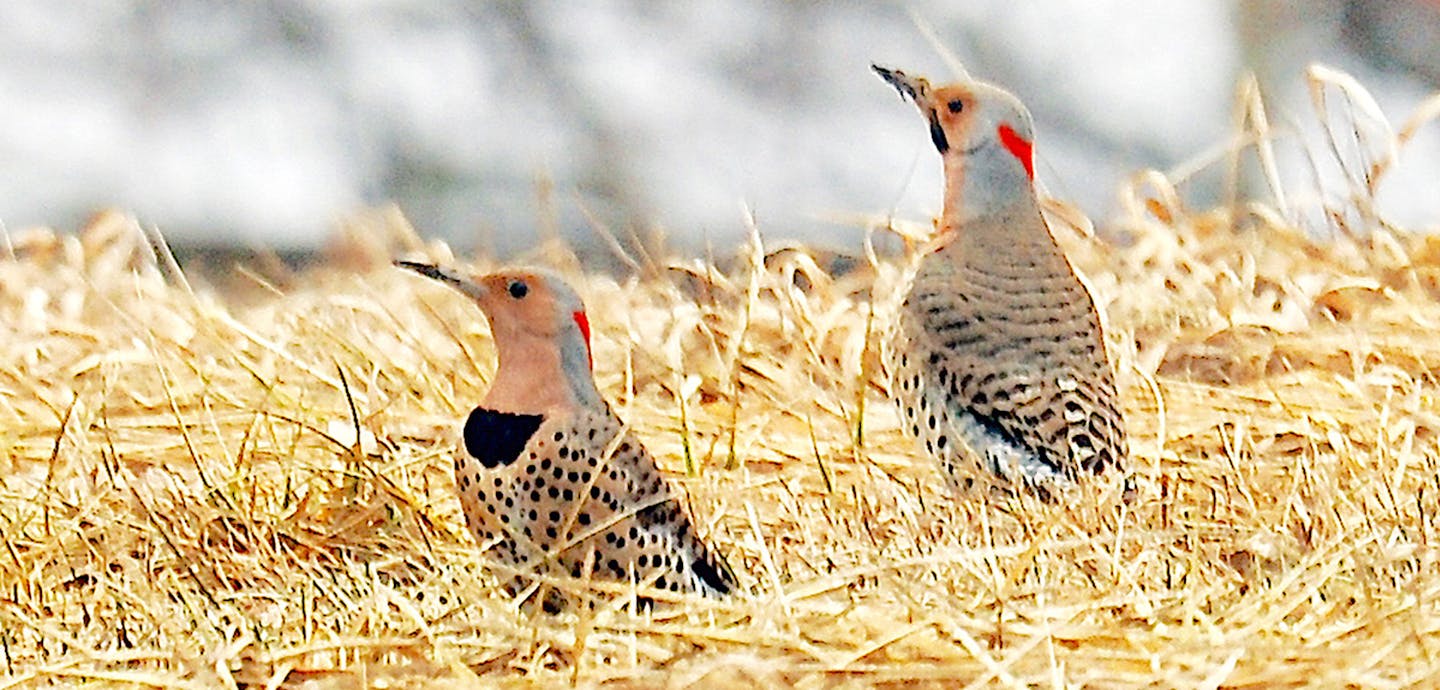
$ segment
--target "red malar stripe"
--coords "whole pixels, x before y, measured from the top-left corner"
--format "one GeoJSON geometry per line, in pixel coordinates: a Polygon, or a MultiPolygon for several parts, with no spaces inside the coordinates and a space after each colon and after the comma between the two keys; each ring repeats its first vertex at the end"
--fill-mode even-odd
{"type": "Polygon", "coordinates": [[[581,332],[584,338],[587,351],[587,358],[593,370],[593,354],[591,351],[591,334],[590,325],[587,317],[584,311],[577,311],[572,312],[572,318],[581,332]]]}
{"type": "Polygon", "coordinates": [[[998,129],[1000,140],[1007,150],[1020,160],[1025,169],[1028,178],[1033,179],[1033,143],[1021,137],[1009,125],[1001,124],[998,129]]]}

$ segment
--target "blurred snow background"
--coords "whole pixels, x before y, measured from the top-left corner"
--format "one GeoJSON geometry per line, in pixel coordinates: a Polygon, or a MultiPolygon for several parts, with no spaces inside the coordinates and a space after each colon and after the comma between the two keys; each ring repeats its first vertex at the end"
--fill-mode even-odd
{"type": "MultiPolygon", "coordinates": [[[[1236,81],[1246,69],[1259,73],[1273,119],[1297,144],[1282,150],[1286,179],[1302,187],[1311,178],[1300,143],[1314,136],[1314,119],[1302,76],[1306,63],[1319,60],[1354,73],[1397,123],[1440,85],[1440,0],[1160,0],[1144,3],[1110,0],[829,3],[746,0],[684,2],[460,2],[453,0],[271,0],[243,3],[190,0],[10,0],[0,5],[0,220],[12,230],[38,223],[70,228],[100,206],[130,208],[179,245],[302,250],[318,246],[338,218],[363,206],[395,200],[422,231],[469,246],[484,237],[505,253],[533,245],[543,206],[558,212],[558,227],[581,244],[594,240],[587,214],[617,230],[661,228],[682,249],[730,248],[746,233],[741,208],[752,208],[765,235],[854,248],[860,214],[927,218],[939,205],[940,167],[917,116],[867,69],[872,61],[943,78],[946,64],[915,28],[911,10],[979,77],[1006,85],[1028,103],[1038,123],[1039,174],[1053,193],[1077,203],[1099,221],[1114,212],[1116,185],[1140,167],[1171,169],[1224,142],[1230,134],[1236,81]]],[[[1389,218],[1416,228],[1440,226],[1440,137],[1436,125],[1406,151],[1380,196],[1389,218]]],[[[1200,204],[1220,198],[1223,174],[1195,178],[1185,191],[1200,204]]]]}

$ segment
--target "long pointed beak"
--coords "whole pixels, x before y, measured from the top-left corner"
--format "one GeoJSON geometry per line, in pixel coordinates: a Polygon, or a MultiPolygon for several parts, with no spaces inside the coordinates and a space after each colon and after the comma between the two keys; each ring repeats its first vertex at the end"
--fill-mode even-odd
{"type": "Polygon", "coordinates": [[[485,293],[485,289],[480,285],[464,277],[455,271],[432,264],[400,260],[393,262],[395,266],[410,270],[448,285],[473,299],[480,299],[485,293]]]}
{"type": "Polygon", "coordinates": [[[912,77],[899,70],[872,64],[871,66],[873,71],[898,91],[903,99],[907,97],[918,105],[920,104],[920,99],[927,94],[929,87],[928,81],[921,77],[912,77]]]}
{"type": "Polygon", "coordinates": [[[948,138],[937,117],[928,80],[922,77],[912,77],[899,70],[887,68],[872,64],[872,70],[899,92],[903,101],[907,97],[915,104],[921,113],[928,121],[931,138],[937,150],[943,155],[949,150],[948,138]]]}

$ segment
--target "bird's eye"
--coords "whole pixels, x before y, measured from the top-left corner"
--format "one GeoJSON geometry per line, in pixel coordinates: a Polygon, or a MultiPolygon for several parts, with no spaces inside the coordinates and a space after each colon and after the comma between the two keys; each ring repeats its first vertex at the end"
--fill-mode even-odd
{"type": "Polygon", "coordinates": [[[947,107],[951,113],[960,113],[964,107],[964,102],[960,99],[954,99],[947,102],[947,107]]]}
{"type": "Polygon", "coordinates": [[[509,293],[513,298],[518,299],[525,297],[528,293],[528,287],[526,283],[520,280],[510,281],[507,289],[509,293]]]}

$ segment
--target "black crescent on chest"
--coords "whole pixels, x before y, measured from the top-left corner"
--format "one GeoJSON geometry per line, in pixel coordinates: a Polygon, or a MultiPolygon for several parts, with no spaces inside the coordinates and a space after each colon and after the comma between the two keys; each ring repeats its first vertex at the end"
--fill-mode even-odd
{"type": "Polygon", "coordinates": [[[518,459],[529,440],[535,433],[543,421],[543,415],[500,412],[477,407],[469,416],[464,426],[463,435],[465,450],[485,467],[491,469],[507,465],[518,459]]]}

